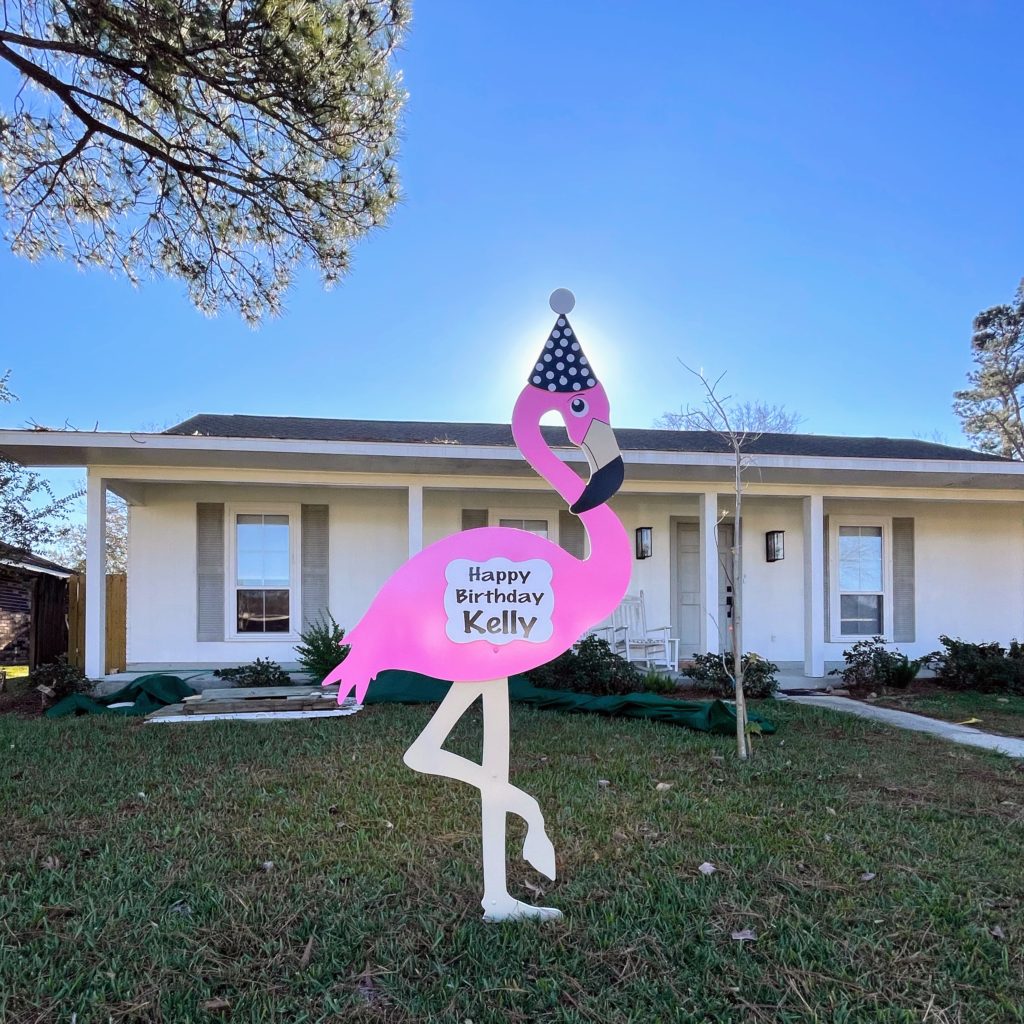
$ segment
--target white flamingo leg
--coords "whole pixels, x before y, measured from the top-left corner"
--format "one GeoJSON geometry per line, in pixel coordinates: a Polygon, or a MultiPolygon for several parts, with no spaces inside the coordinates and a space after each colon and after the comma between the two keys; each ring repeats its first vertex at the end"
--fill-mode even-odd
{"type": "MultiPolygon", "coordinates": [[[[481,787],[484,896],[482,901],[485,921],[500,921],[517,918],[555,919],[562,917],[561,912],[554,908],[533,906],[517,900],[508,893],[506,871],[506,819],[508,804],[510,745],[508,678],[487,683],[483,692],[483,743],[482,758],[483,778],[481,787]]],[[[555,859],[554,848],[546,834],[538,806],[539,828],[529,821],[524,856],[550,878],[555,877],[555,859]]]]}
{"type": "Polygon", "coordinates": [[[481,766],[472,761],[443,749],[443,744],[459,719],[481,694],[486,683],[454,683],[426,726],[405,753],[403,759],[407,766],[420,773],[449,777],[479,788],[482,781],[481,766]]]}
{"type": "Polygon", "coordinates": [[[475,683],[454,683],[423,731],[405,753],[403,762],[417,772],[454,778],[481,790],[485,889],[485,920],[500,920],[517,916],[560,917],[558,910],[533,907],[515,900],[507,892],[505,869],[505,814],[511,810],[524,818],[528,827],[523,856],[539,870],[553,879],[555,872],[554,849],[545,832],[543,817],[535,799],[509,784],[509,716],[507,679],[475,683]],[[479,696],[483,696],[483,766],[441,748],[457,721],[479,696]]]}

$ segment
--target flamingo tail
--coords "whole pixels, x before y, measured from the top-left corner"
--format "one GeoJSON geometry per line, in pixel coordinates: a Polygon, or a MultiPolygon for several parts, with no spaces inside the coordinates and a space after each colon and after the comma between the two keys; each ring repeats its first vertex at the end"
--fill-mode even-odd
{"type": "Polygon", "coordinates": [[[354,690],[357,702],[362,704],[371,681],[377,674],[378,668],[359,656],[361,648],[352,643],[349,653],[342,662],[328,673],[320,685],[327,686],[337,683],[339,687],[337,699],[338,704],[343,703],[354,690]]]}

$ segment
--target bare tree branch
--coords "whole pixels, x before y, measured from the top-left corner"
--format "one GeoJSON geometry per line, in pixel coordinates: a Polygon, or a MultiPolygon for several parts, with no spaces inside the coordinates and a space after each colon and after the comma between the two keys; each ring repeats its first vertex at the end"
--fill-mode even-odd
{"type": "Polygon", "coordinates": [[[730,395],[722,398],[720,403],[727,414],[726,419],[716,412],[710,416],[707,409],[685,407],[676,412],[667,412],[653,422],[656,428],[683,430],[705,430],[716,431],[725,427],[727,419],[730,428],[755,434],[796,432],[804,421],[804,416],[789,410],[783,405],[773,405],[761,402],[733,402],[730,395]]]}
{"type": "MultiPolygon", "coordinates": [[[[714,432],[728,445],[733,455],[734,483],[735,496],[734,503],[733,542],[731,549],[730,568],[732,579],[732,616],[731,659],[727,659],[726,652],[722,651],[722,664],[732,679],[735,687],[737,752],[740,759],[747,759],[752,751],[747,725],[748,719],[744,686],[743,646],[742,525],[743,474],[751,459],[743,454],[744,446],[757,439],[760,433],[735,428],[728,404],[731,398],[718,395],[718,387],[725,376],[724,372],[713,381],[709,380],[702,370],[696,370],[679,359],[681,365],[699,381],[705,396],[705,408],[692,411],[703,429],[714,432]],[[730,672],[728,660],[732,663],[730,672]]],[[[710,600],[705,594],[705,602],[710,600]]]]}

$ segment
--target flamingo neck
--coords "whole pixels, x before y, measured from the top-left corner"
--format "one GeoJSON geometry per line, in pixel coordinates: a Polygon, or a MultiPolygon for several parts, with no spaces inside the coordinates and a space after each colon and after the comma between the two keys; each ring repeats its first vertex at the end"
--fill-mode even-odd
{"type": "Polygon", "coordinates": [[[550,484],[568,505],[574,504],[582,494],[585,487],[584,481],[567,465],[555,455],[543,437],[539,423],[524,424],[520,418],[518,424],[514,416],[512,425],[514,438],[521,453],[542,478],[550,484]]]}
{"type": "MultiPolygon", "coordinates": [[[[628,588],[632,563],[629,537],[620,520],[606,503],[583,513],[579,517],[585,528],[590,545],[591,556],[580,563],[599,578],[601,586],[595,588],[592,594],[597,604],[607,604],[607,608],[594,609],[596,622],[614,609],[628,588]]],[[[530,464],[557,492],[568,505],[574,504],[584,491],[585,483],[573,470],[555,455],[544,439],[538,422],[524,423],[522,418],[513,417],[513,434],[520,451],[530,464]]]]}

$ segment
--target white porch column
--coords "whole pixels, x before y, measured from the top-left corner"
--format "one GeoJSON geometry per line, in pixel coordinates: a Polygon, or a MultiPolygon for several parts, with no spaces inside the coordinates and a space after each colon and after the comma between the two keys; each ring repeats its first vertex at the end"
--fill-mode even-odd
{"type": "Polygon", "coordinates": [[[810,677],[823,677],[825,673],[824,554],[824,528],[823,499],[821,495],[803,497],[804,598],[804,639],[805,647],[804,674],[810,677]]]}
{"type": "Polygon", "coordinates": [[[409,554],[410,558],[419,553],[423,547],[423,486],[418,484],[408,486],[408,508],[409,554]]]}
{"type": "Polygon", "coordinates": [[[702,609],[700,635],[700,652],[718,653],[720,649],[720,633],[717,621],[719,608],[719,563],[717,537],[718,509],[718,492],[699,493],[699,531],[701,595],[702,609]]]}
{"type": "Polygon", "coordinates": [[[87,482],[85,650],[85,674],[95,680],[105,673],[106,605],[106,562],[105,553],[106,531],[106,480],[88,470],[87,482]]]}

